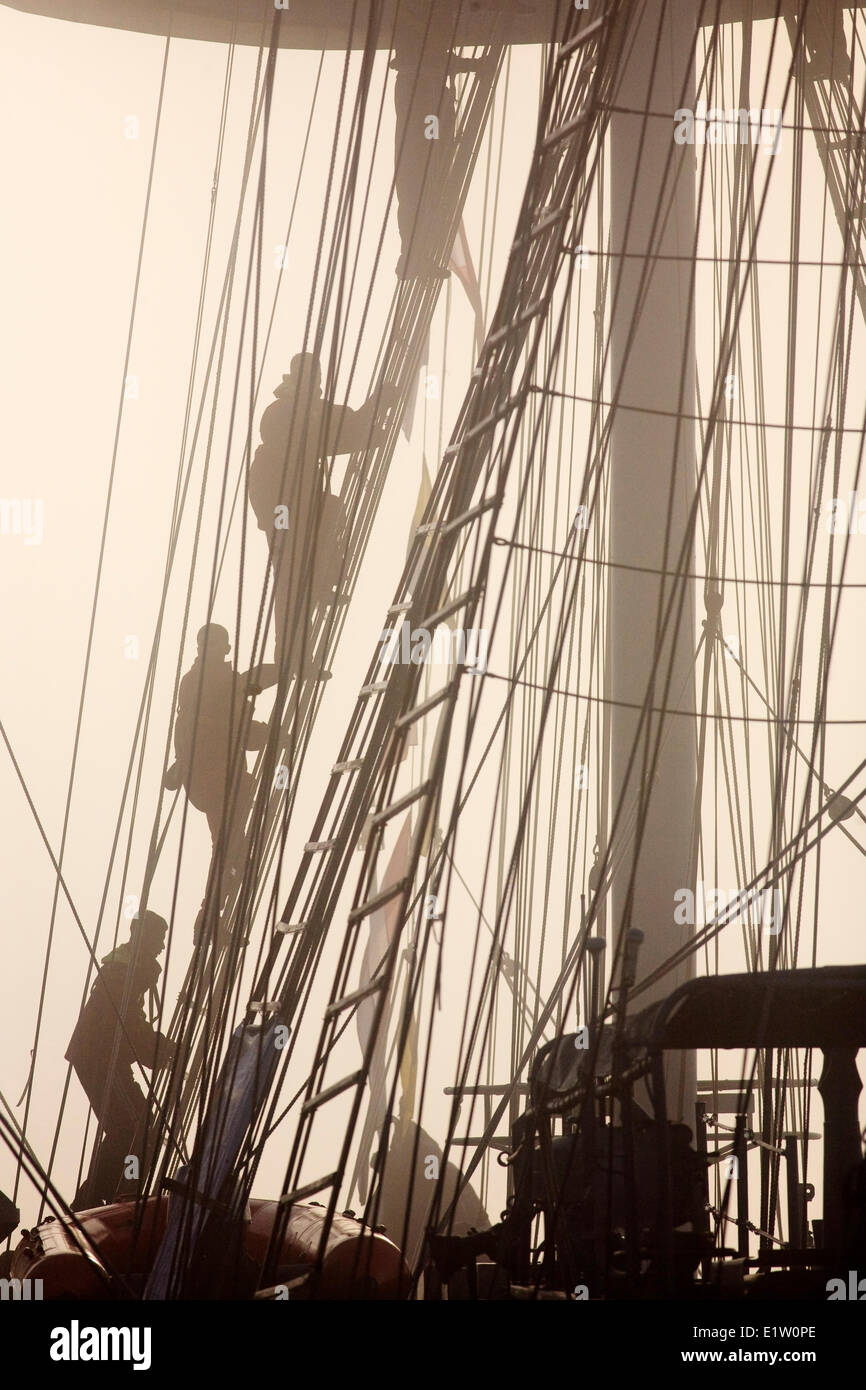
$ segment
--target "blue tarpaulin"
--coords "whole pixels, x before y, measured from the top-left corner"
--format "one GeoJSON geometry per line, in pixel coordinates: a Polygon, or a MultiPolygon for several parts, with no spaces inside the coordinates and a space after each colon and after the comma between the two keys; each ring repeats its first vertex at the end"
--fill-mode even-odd
{"type": "Polygon", "coordinates": [[[170,1196],[167,1226],[144,1292],[144,1300],[164,1300],[176,1293],[184,1278],[185,1268],[194,1256],[198,1239],[239,1157],[243,1141],[272,1082],[279,1058],[276,1029],[286,1026],[275,1023],[267,1025],[241,1025],[235,1030],[203,1123],[197,1135],[190,1166],[179,1170],[175,1182],[185,1189],[170,1196]]]}

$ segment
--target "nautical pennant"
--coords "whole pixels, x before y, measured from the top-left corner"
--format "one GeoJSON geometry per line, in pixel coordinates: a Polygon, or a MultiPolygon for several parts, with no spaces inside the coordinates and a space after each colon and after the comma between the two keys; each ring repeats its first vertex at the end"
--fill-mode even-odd
{"type": "MultiPolygon", "coordinates": [[[[375,1133],[381,1131],[386,1110],[387,1078],[386,1052],[388,1039],[387,1012],[382,1024],[369,1071],[370,1101],[358,1153],[354,1178],[362,1201],[366,1200],[369,1180],[370,1154],[375,1133]]],[[[376,974],[392,941],[399,920],[400,900],[398,896],[371,915],[367,943],[361,963],[359,987],[363,988],[376,974]]],[[[382,881],[383,890],[406,875],[411,845],[411,812],[403,824],[382,881]]],[[[414,1057],[408,1060],[408,1054],[416,1048],[415,1020],[400,1064],[401,1086],[401,1118],[411,1119],[414,1097],[416,1064],[414,1057]]],[[[356,1016],[358,1036],[362,1051],[366,1050],[372,1029],[376,1006],[375,997],[368,997],[359,1003],[356,1016]]]]}
{"type": "Polygon", "coordinates": [[[475,356],[480,356],[486,335],[483,304],[480,286],[470,252],[462,217],[452,249],[449,268],[459,279],[466,293],[475,316],[475,356]]]}

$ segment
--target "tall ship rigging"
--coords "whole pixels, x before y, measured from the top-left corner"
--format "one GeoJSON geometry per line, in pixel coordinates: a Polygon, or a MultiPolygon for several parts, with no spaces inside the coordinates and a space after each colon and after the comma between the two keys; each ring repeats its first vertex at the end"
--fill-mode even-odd
{"type": "MultiPolygon", "coordinates": [[[[69,708],[70,757],[60,789],[33,784],[29,743],[39,716],[17,691],[2,725],[7,796],[47,894],[26,941],[33,1001],[4,1002],[2,1275],[58,1300],[824,1300],[866,1260],[866,1191],[857,1053],[866,1043],[866,969],[859,929],[866,787],[862,702],[866,511],[862,503],[866,46],[862,7],[831,3],[418,0],[312,3],[18,0],[0,13],[22,42],[111,46],[156,81],[149,116],[116,109],[114,133],[137,151],[143,215],[131,253],[131,293],[97,526],[68,679],[51,697],[69,708]],[[104,632],[129,612],[140,630],[121,639],[134,679],[116,710],[104,632]],[[116,592],[138,515],[147,519],[139,579],[116,592]],[[192,233],[172,229],[172,203],[195,210],[199,276],[190,276],[192,233]]],[[[50,527],[65,494],[46,464],[40,496],[3,500],[3,545],[19,542],[22,604],[33,604],[36,549],[56,578],[75,567],[50,527]]]]}

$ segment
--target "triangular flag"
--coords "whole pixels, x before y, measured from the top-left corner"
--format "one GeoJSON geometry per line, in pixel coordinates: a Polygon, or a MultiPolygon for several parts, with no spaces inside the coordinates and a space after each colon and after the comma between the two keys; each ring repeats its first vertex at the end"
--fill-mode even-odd
{"type": "Polygon", "coordinates": [[[425,455],[422,455],[422,473],[417,500],[411,523],[407,546],[407,559],[411,547],[415,532],[421,523],[428,502],[432,491],[432,485],[425,455]]]}
{"type": "MultiPolygon", "coordinates": [[[[366,1200],[369,1178],[370,1156],[375,1134],[381,1130],[385,1116],[387,1093],[387,1077],[386,1058],[389,1014],[386,1007],[370,1068],[368,1079],[370,1095],[366,1119],[357,1154],[353,1183],[358,1189],[362,1201],[366,1200]]],[[[364,988],[374,977],[383,961],[396,929],[400,903],[398,896],[370,916],[367,944],[361,961],[359,987],[364,988]]],[[[409,857],[411,817],[410,813],[406,818],[386,869],[382,884],[383,890],[406,875],[409,857]]],[[[414,1027],[406,1046],[413,1054],[408,1063],[401,1057],[401,1112],[412,1108],[414,1100],[417,1043],[414,1027]]],[[[377,1001],[375,994],[359,1002],[356,1017],[358,1036],[362,1051],[366,1051],[374,1021],[377,1001]]]]}
{"type": "Polygon", "coordinates": [[[418,400],[421,393],[421,384],[426,375],[426,370],[429,357],[429,331],[421,356],[421,364],[414,385],[414,389],[410,389],[407,402],[401,419],[401,429],[407,441],[411,439],[415,418],[418,400]]]}
{"type": "MultiPolygon", "coordinates": [[[[359,987],[364,988],[373,978],[383,961],[393,937],[399,913],[400,901],[399,895],[370,915],[368,937],[360,969],[359,987]]],[[[386,869],[381,887],[383,891],[404,877],[407,869],[410,844],[410,826],[411,816],[407,815],[386,869]]],[[[376,1003],[375,996],[369,996],[359,1002],[356,1017],[359,1039],[362,1049],[366,1048],[375,1015],[376,1003]]]]}
{"type": "Polygon", "coordinates": [[[480,356],[486,334],[484,319],[484,311],[480,287],[467,241],[464,223],[462,217],[452,249],[449,269],[455,274],[462,284],[475,315],[475,349],[476,357],[480,356]]]}

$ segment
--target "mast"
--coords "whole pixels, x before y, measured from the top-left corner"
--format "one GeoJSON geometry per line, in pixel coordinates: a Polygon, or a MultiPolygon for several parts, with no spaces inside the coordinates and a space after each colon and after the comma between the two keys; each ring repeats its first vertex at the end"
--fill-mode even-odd
{"type": "MultiPolygon", "coordinates": [[[[682,945],[686,929],[674,923],[675,890],[695,886],[691,849],[697,784],[694,719],[652,714],[639,729],[640,711],[650,688],[652,709],[694,710],[694,599],[691,580],[685,586],[617,565],[641,566],[653,571],[676,570],[695,489],[694,423],[676,414],[695,415],[695,337],[690,260],[645,260],[652,255],[690,257],[695,237],[695,159],[693,147],[673,144],[673,111],[695,105],[694,52],[697,7],[693,0],[673,0],[664,6],[647,6],[633,16],[611,122],[611,242],[614,295],[611,325],[613,412],[611,436],[609,696],[611,705],[611,784],[613,816],[621,799],[623,809],[611,841],[613,923],[617,934],[636,927],[644,933],[637,978],[645,977],[682,945]],[[674,587],[674,604],[666,636],[656,654],[656,633],[674,587]]],[[[669,1118],[694,1126],[694,1054],[676,1054],[676,1072],[668,1071],[669,1118]]],[[[688,976],[685,969],[667,976],[642,997],[646,1003],[663,996],[688,976]]],[[[685,569],[694,573],[690,547],[685,569]]]]}

